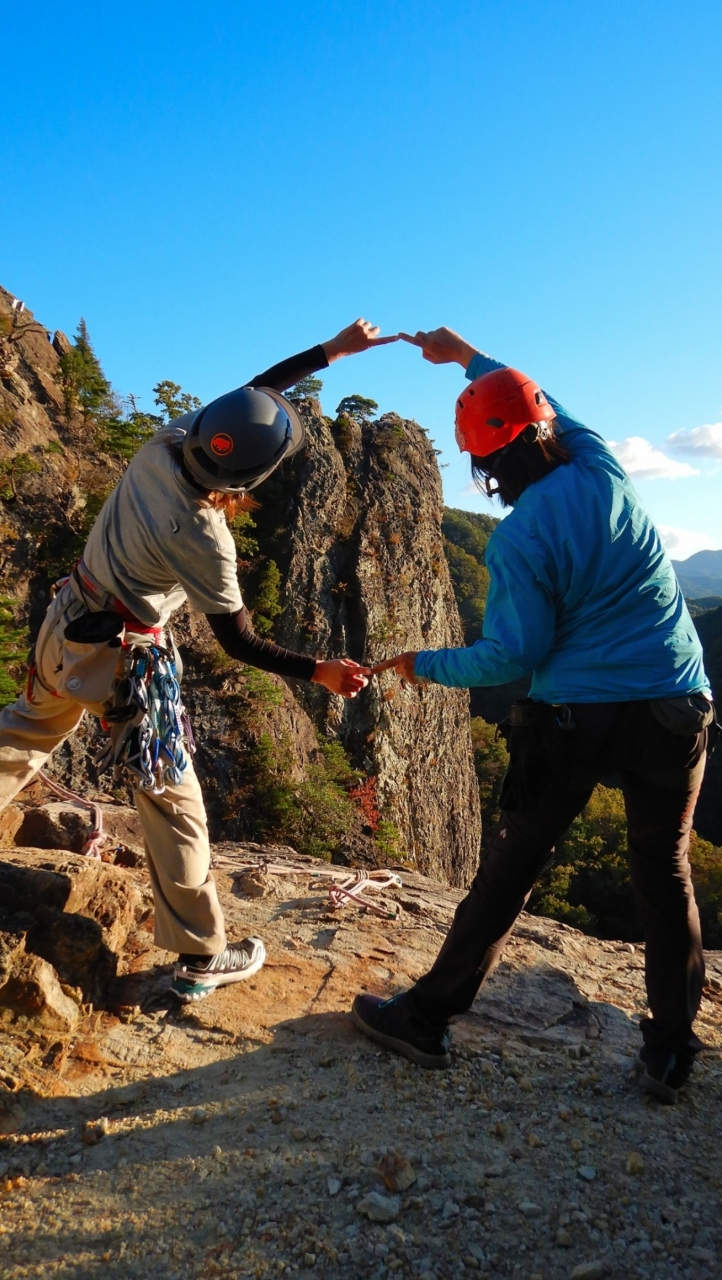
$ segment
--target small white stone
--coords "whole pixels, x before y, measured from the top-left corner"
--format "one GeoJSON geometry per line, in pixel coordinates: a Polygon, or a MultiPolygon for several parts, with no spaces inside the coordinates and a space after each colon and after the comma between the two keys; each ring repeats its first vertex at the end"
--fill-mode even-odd
{"type": "Polygon", "coordinates": [[[398,1197],[386,1196],[372,1190],[357,1203],[357,1210],[367,1216],[373,1222],[392,1222],[399,1216],[400,1208],[400,1201],[398,1197]]]}
{"type": "Polygon", "coordinates": [[[538,1217],[542,1212],[542,1207],[528,1200],[523,1200],[519,1205],[519,1210],[525,1217],[529,1218],[538,1217]]]}
{"type": "Polygon", "coordinates": [[[578,1168],[578,1175],[584,1180],[588,1182],[594,1181],[596,1177],[596,1170],[594,1167],[587,1165],[583,1165],[578,1168]]]}
{"type": "Polygon", "coordinates": [[[328,1191],[330,1196],[334,1196],[337,1195],[341,1188],[341,1182],[337,1177],[329,1176],[327,1180],[328,1191]]]}

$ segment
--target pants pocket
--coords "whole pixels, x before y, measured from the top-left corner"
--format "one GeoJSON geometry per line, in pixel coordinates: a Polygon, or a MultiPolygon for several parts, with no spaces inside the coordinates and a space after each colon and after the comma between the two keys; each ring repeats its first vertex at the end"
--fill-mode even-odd
{"type": "Polygon", "coordinates": [[[60,650],[62,667],[58,674],[57,683],[58,693],[85,706],[102,705],[112,697],[117,677],[121,652],[120,640],[93,644],[63,639],[60,650]]]}

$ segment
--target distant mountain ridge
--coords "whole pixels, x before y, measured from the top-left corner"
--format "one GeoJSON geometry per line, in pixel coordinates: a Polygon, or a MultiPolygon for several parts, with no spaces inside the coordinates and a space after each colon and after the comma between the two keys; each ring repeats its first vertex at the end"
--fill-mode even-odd
{"type": "Polygon", "coordinates": [[[685,597],[692,599],[703,596],[722,595],[722,550],[703,550],[682,561],[671,561],[685,597]]]}

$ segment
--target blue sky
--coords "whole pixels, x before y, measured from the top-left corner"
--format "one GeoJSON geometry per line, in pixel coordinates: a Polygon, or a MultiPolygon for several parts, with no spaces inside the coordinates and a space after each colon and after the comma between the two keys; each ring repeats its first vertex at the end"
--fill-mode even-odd
{"type": "MultiPolygon", "coordinates": [[[[29,10],[16,5],[3,13],[4,88],[0,137],[0,283],[24,299],[46,325],[72,332],[82,313],[113,385],[151,407],[153,382],[170,377],[204,399],[223,392],[276,359],[325,338],[359,314],[389,330],[450,324],[476,345],[534,375],[575,414],[617,443],[645,502],[679,558],[705,546],[722,548],[722,402],[720,226],[722,183],[720,76],[722,9],[718,3],[624,2],[463,2],[254,3],[52,4],[43,1],[29,10]]],[[[467,466],[452,441],[453,402],[463,376],[457,366],[434,369],[401,344],[335,365],[325,378],[323,405],[330,412],[343,395],[357,391],[428,426],[442,452],[447,502],[481,511],[489,506],[469,491],[467,466]]]]}

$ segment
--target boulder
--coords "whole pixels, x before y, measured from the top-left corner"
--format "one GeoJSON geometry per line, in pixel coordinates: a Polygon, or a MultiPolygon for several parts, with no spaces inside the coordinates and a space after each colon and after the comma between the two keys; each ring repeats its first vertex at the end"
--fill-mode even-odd
{"type": "Polygon", "coordinates": [[[141,894],[126,872],[109,865],[69,854],[49,862],[47,852],[35,849],[8,851],[0,862],[0,898],[6,911],[6,926],[26,934],[25,946],[28,951],[52,964],[62,982],[81,989],[86,1000],[101,1004],[116,974],[118,954],[123,947],[141,906],[141,894]]]}
{"type": "MultiPolygon", "coordinates": [[[[35,807],[26,809],[14,834],[14,840],[6,840],[5,844],[13,843],[19,846],[46,849],[63,849],[81,854],[92,829],[92,814],[87,808],[67,801],[50,801],[35,807]]],[[[125,805],[101,805],[103,830],[107,838],[106,847],[122,865],[139,865],[143,859],[144,840],[139,815],[135,809],[125,805]]],[[[0,825],[0,847],[2,847],[2,829],[0,825]]]]}
{"type": "Polygon", "coordinates": [[[80,853],[92,829],[91,812],[80,806],[63,801],[47,803],[25,811],[22,823],[16,833],[15,844],[26,847],[30,846],[42,849],[62,849],[80,853]]]}
{"type": "Polygon", "coordinates": [[[52,345],[56,353],[60,357],[69,354],[72,349],[72,345],[71,341],[66,334],[59,330],[56,330],[52,340],[52,345]]]}
{"type": "Polygon", "coordinates": [[[50,963],[36,955],[17,952],[14,957],[11,971],[0,989],[0,1007],[32,1020],[35,1027],[56,1031],[69,1031],[78,1022],[79,1012],[77,1004],[63,991],[57,975],[50,963]]]}
{"type": "Polygon", "coordinates": [[[10,847],[17,843],[16,836],[24,820],[24,811],[20,807],[10,803],[0,813],[0,848],[10,847]]]}

